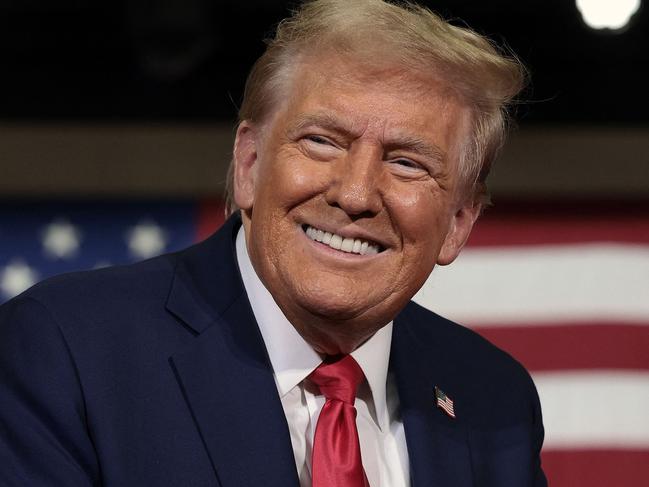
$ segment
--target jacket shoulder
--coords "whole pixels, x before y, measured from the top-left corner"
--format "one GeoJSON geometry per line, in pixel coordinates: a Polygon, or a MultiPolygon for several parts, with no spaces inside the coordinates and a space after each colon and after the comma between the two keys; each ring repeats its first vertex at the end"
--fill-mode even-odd
{"type": "Polygon", "coordinates": [[[429,360],[427,366],[439,372],[441,376],[452,378],[452,383],[461,385],[456,393],[466,414],[478,423],[483,421],[491,425],[513,423],[538,415],[539,405],[537,392],[531,377],[522,364],[508,353],[490,342],[475,331],[442,317],[412,301],[401,314],[423,348],[422,352],[429,360]]]}
{"type": "Polygon", "coordinates": [[[48,326],[45,321],[55,324],[72,347],[77,346],[83,349],[92,344],[108,344],[119,336],[132,337],[136,334],[150,334],[145,329],[158,326],[167,317],[164,306],[173,279],[176,254],[169,254],[131,265],[110,267],[96,270],[67,273],[46,279],[3,305],[6,310],[21,310],[40,309],[49,316],[49,320],[39,319],[29,325],[35,331],[40,327],[48,326]]]}
{"type": "Polygon", "coordinates": [[[154,296],[166,292],[175,267],[176,254],[166,254],[155,258],[133,264],[109,267],[94,270],[66,273],[49,278],[42,281],[23,293],[18,298],[31,298],[56,309],[61,306],[69,307],[73,303],[85,306],[116,298],[125,299],[129,296],[144,294],[154,296]]]}
{"type": "Polygon", "coordinates": [[[496,366],[502,366],[506,368],[523,369],[522,365],[508,353],[493,344],[474,330],[441,316],[414,302],[410,302],[402,313],[410,321],[410,325],[416,329],[416,333],[428,337],[432,340],[439,341],[448,344],[451,349],[458,347],[479,359],[487,359],[496,366]]]}

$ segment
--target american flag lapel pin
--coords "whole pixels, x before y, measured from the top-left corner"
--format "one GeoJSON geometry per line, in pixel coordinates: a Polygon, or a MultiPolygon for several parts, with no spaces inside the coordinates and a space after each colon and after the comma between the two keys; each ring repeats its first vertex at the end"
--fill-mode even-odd
{"type": "Polygon", "coordinates": [[[454,405],[453,400],[448,397],[439,387],[435,386],[434,393],[435,391],[436,406],[440,408],[450,417],[455,419],[456,417],[454,410],[454,405]]]}

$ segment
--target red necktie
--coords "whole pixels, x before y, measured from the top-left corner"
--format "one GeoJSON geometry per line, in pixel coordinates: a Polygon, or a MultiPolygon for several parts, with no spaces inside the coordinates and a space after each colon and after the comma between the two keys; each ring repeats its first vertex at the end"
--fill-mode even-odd
{"type": "Polygon", "coordinates": [[[351,356],[345,355],[335,361],[324,361],[309,377],[327,399],[319,415],[314,438],[312,465],[312,487],[370,487],[362,465],[359,439],[356,424],[356,411],[354,404],[357,389],[364,377],[362,370],[351,356]]]}

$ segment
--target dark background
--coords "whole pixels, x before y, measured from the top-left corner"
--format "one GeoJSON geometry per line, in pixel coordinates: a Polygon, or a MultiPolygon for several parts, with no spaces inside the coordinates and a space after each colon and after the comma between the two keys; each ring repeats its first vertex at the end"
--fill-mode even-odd
{"type": "MultiPolygon", "coordinates": [[[[295,2],[277,1],[151,0],[93,1],[71,0],[3,0],[0,4],[0,119],[7,122],[45,120],[228,122],[234,120],[247,70],[263,49],[262,39],[271,35],[273,25],[285,16],[295,2]]],[[[443,0],[423,3],[447,18],[459,19],[500,43],[506,42],[523,60],[531,71],[532,85],[526,96],[529,102],[518,111],[521,124],[641,125],[649,122],[649,98],[646,92],[649,81],[649,13],[645,5],[634,17],[630,26],[621,33],[595,31],[585,26],[573,1],[443,0]]]]}

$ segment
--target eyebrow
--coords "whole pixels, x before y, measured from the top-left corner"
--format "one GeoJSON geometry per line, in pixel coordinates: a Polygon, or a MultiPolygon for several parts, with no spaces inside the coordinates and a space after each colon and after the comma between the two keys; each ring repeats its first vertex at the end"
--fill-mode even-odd
{"type": "Polygon", "coordinates": [[[299,116],[293,124],[288,129],[288,133],[293,133],[298,132],[310,126],[317,126],[331,131],[344,133],[354,136],[360,136],[359,131],[353,129],[352,125],[329,113],[325,112],[318,112],[318,113],[303,115],[299,116]]]}
{"type": "Polygon", "coordinates": [[[443,150],[436,145],[420,138],[411,136],[405,134],[401,134],[390,138],[384,145],[387,152],[395,150],[404,150],[416,153],[437,162],[441,162],[445,160],[446,154],[443,150]]]}

